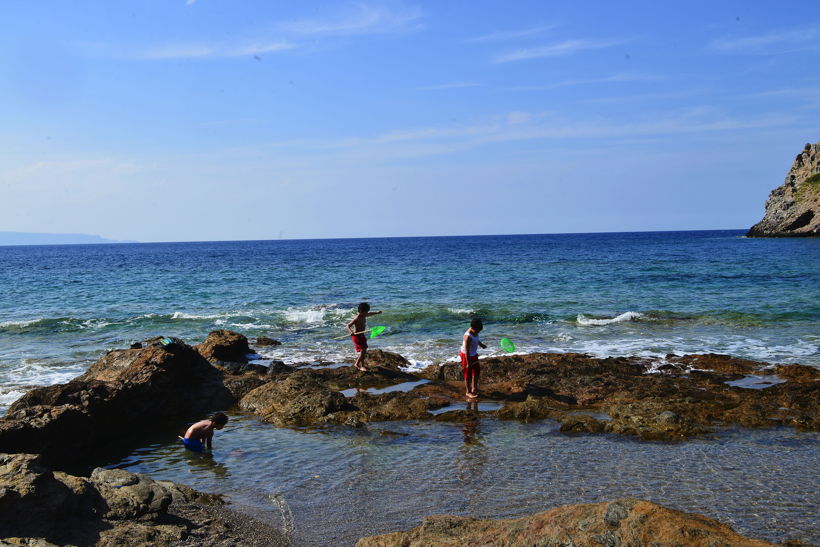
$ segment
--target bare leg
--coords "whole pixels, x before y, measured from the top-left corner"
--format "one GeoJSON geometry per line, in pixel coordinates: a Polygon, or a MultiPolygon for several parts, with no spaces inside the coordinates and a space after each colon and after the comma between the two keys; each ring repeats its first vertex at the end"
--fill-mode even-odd
{"type": "Polygon", "coordinates": [[[478,360],[476,360],[475,368],[473,372],[471,380],[472,382],[472,389],[471,391],[474,397],[478,397],[479,393],[479,375],[480,373],[478,367],[478,360]]]}
{"type": "Polygon", "coordinates": [[[366,349],[362,349],[355,363],[356,368],[361,371],[367,371],[367,369],[364,364],[366,357],[366,349]]]}

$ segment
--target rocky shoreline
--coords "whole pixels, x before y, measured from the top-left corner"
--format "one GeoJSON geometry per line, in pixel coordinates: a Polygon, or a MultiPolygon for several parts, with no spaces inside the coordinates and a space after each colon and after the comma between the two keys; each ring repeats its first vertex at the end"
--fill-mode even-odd
{"type": "MultiPolygon", "coordinates": [[[[464,399],[459,365],[452,363],[434,365],[417,374],[404,371],[408,363],[398,354],[375,350],[370,355],[371,372],[363,373],[350,366],[290,366],[278,361],[266,366],[248,363],[249,342],[242,334],[218,330],[194,348],[177,339],[152,339],[125,350],[110,351],[72,382],[34,389],[12,404],[0,424],[0,538],[18,538],[17,544],[30,544],[19,538],[42,538],[53,543],[89,545],[288,544],[287,535],[228,510],[221,498],[120,470],[94,470],[88,478],[65,472],[89,466],[114,445],[125,451],[139,447],[156,423],[184,425],[208,412],[239,407],[278,427],[358,427],[371,422],[398,420],[431,420],[461,422],[480,420],[488,411],[453,407],[464,399]],[[16,516],[31,504],[31,518],[16,516]],[[213,538],[214,543],[202,543],[202,537],[213,538]]],[[[580,354],[533,354],[482,359],[482,402],[493,402],[492,414],[501,420],[557,420],[563,433],[615,434],[647,440],[683,442],[733,424],[749,428],[784,426],[813,431],[820,429],[817,412],[820,372],[812,366],[774,365],[719,355],[669,356],[660,361],[640,358],[597,358],[580,354]]],[[[616,526],[596,531],[629,542],[637,524],[622,529],[616,526]]],[[[736,544],[729,540],[693,533],[688,544],[736,544]]],[[[415,531],[411,539],[394,537],[399,544],[431,544],[415,531]]],[[[648,512],[668,521],[671,511],[656,506],[648,512]]],[[[529,534],[506,544],[531,544],[534,537],[529,534]]],[[[462,523],[444,526],[448,529],[475,529],[462,523]]],[[[647,502],[631,501],[626,505],[644,508],[647,502]]]]}

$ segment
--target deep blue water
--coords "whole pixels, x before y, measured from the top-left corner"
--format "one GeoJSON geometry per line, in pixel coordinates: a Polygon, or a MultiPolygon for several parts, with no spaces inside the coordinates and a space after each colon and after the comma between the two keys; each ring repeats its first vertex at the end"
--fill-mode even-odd
{"type": "Polygon", "coordinates": [[[773,362],[799,362],[820,367],[820,239],[745,239],[740,231],[677,232],[231,242],[0,247],[0,413],[29,386],[64,381],[80,373],[107,349],[124,347],[134,341],[161,334],[197,343],[216,327],[278,338],[284,345],[263,352],[263,357],[293,361],[349,361],[355,356],[348,340],[336,340],[359,301],[366,300],[385,313],[370,322],[388,326],[388,332],[372,341],[372,346],[399,352],[419,366],[454,357],[469,319],[476,314],[485,320],[484,340],[496,348],[499,336],[511,337],[519,351],[578,351],[601,355],[637,355],[662,357],[668,353],[718,352],[773,362]]]}

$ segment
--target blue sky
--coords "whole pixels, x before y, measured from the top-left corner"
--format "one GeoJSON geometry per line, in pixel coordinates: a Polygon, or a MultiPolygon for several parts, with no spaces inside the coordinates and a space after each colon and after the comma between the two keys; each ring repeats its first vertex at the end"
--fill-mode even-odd
{"type": "Polygon", "coordinates": [[[0,230],[96,234],[115,239],[170,241],[746,228],[761,218],[767,193],[780,184],[803,143],[820,141],[820,13],[815,2],[557,2],[407,1],[311,2],[220,0],[147,0],[136,2],[5,2],[0,40],[0,230]]]}

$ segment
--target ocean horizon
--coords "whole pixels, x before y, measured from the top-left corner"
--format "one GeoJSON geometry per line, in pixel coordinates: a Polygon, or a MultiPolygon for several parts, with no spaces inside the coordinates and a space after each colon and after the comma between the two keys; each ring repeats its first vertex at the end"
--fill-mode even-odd
{"type": "Polygon", "coordinates": [[[729,232],[747,232],[749,229],[733,228],[712,228],[708,229],[672,230],[605,231],[581,232],[516,233],[459,234],[451,235],[415,235],[393,236],[363,236],[334,238],[328,237],[304,238],[290,238],[282,237],[263,239],[198,240],[140,241],[135,240],[117,241],[92,234],[56,234],[19,232],[28,235],[46,235],[69,236],[79,235],[85,237],[100,238],[104,240],[97,243],[82,242],[62,243],[39,243],[35,244],[21,243],[8,244],[0,242],[0,247],[7,246],[50,246],[73,245],[124,245],[190,243],[237,243],[287,241],[325,241],[348,240],[397,239],[453,238],[518,236],[575,235],[635,234],[668,233],[729,232]]]}

